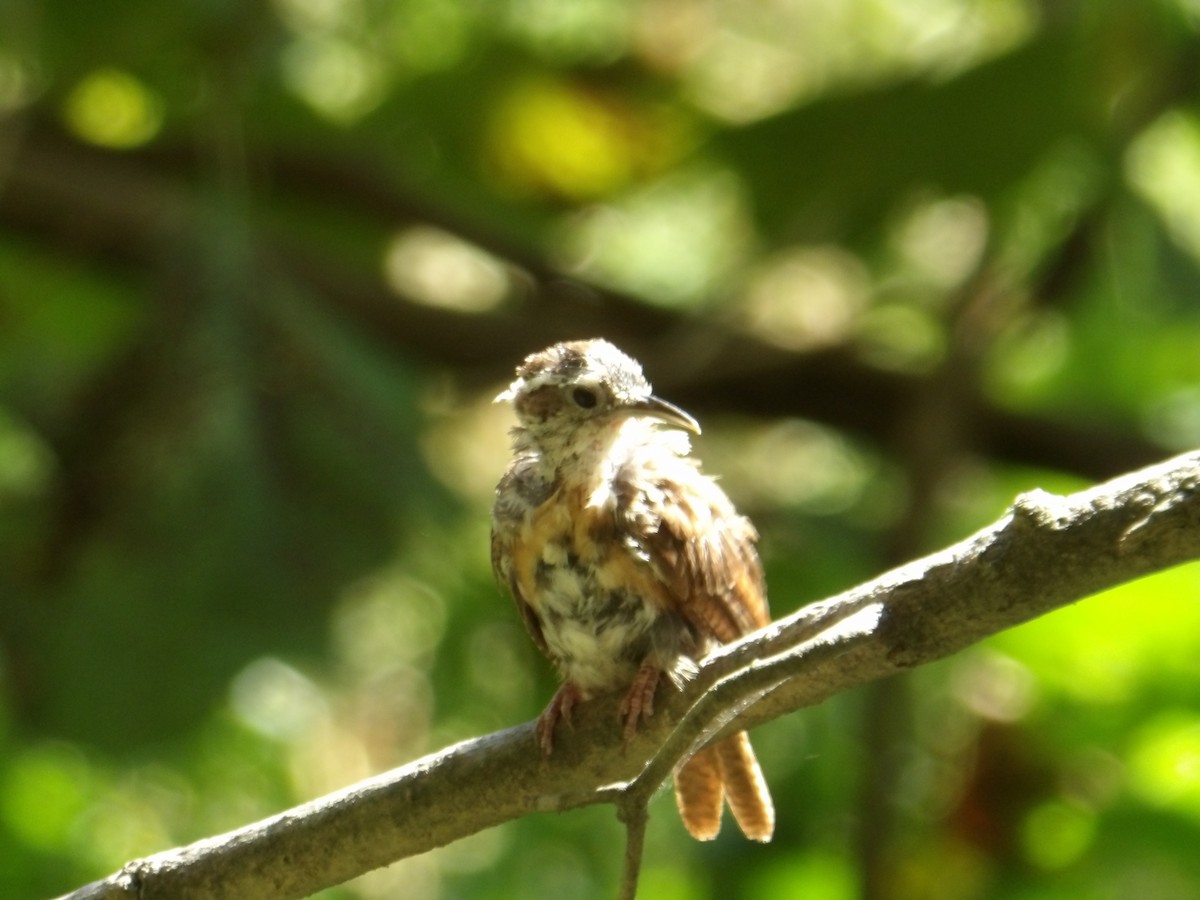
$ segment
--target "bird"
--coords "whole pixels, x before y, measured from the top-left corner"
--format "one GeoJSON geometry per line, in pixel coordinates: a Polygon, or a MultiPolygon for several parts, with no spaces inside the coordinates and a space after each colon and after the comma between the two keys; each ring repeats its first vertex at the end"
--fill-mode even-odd
{"type": "MultiPolygon", "coordinates": [[[[572,707],[597,695],[624,691],[619,722],[626,743],[653,713],[656,690],[663,675],[678,689],[698,674],[698,662],[712,650],[770,622],[756,529],[690,455],[690,435],[701,431],[693,416],[654,394],[638,362],[603,338],[561,342],[526,357],[517,367],[515,380],[495,400],[511,403],[518,423],[512,430],[512,458],[496,488],[492,519],[491,557],[496,579],[510,591],[531,638],[560,672],[562,683],[536,722],[534,737],[544,756],[552,754],[558,722],[570,722],[572,707]]],[[[752,841],[769,842],[776,818],[770,793],[747,734],[742,731],[704,746],[674,769],[674,797],[686,830],[699,841],[716,838],[726,802],[742,832],[752,841]]]]}

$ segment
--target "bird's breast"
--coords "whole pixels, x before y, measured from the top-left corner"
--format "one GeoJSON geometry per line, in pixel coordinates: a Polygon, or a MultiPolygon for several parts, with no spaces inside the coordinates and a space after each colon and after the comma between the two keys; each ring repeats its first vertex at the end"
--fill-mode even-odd
{"type": "Polygon", "coordinates": [[[538,620],[549,654],[562,673],[587,693],[614,689],[628,684],[653,647],[654,628],[668,604],[665,587],[648,564],[631,552],[619,528],[611,494],[562,487],[526,516],[513,547],[514,572],[523,596],[538,620]]]}

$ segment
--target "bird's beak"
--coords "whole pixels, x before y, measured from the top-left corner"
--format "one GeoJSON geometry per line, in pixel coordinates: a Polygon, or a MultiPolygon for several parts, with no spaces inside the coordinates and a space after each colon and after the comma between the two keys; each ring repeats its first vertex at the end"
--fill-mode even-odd
{"type": "Polygon", "coordinates": [[[630,414],[650,416],[698,435],[702,432],[699,423],[689,414],[675,405],[655,396],[651,395],[629,405],[627,409],[630,414]]]}

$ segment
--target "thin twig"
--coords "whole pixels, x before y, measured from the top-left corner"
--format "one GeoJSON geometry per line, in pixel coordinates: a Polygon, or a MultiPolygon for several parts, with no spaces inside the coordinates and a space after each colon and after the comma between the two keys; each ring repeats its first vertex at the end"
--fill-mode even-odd
{"type": "Polygon", "coordinates": [[[844,614],[840,620],[833,616],[817,615],[822,622],[834,621],[825,631],[766,660],[755,661],[720,678],[701,695],[636,778],[625,784],[608,788],[602,793],[616,804],[619,818],[626,827],[626,845],[618,900],[635,900],[642,861],[649,802],[658,787],[695,747],[707,742],[722,726],[728,726],[740,710],[764,695],[802,668],[834,659],[847,650],[854,638],[870,634],[877,625],[881,607],[876,604],[854,610],[845,608],[856,604],[847,603],[839,607],[844,614]]]}
{"type": "Polygon", "coordinates": [[[645,834],[649,816],[647,799],[627,797],[617,804],[618,816],[625,826],[626,834],[626,846],[619,895],[619,900],[635,900],[644,852],[645,834]]]}

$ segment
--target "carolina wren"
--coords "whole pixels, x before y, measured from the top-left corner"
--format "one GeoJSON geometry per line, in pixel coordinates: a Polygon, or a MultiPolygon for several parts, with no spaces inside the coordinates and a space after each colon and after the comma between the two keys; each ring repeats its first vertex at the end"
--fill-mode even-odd
{"type": "MultiPolygon", "coordinates": [[[[700,433],[699,425],[688,413],[653,395],[638,363],[603,339],[561,343],[527,357],[516,370],[516,380],[496,400],[510,400],[520,423],[512,430],[513,458],[497,487],[492,526],[492,564],[498,580],[509,587],[530,635],[563,676],[563,683],[537,721],[536,738],[544,754],[552,753],[555,725],[569,717],[574,704],[603,692],[626,690],[620,712],[626,739],[653,710],[654,691],[662,673],[679,688],[698,671],[696,662],[716,646],[769,623],[762,568],[754,546],[757,535],[749,520],[739,515],[721,488],[687,457],[691,445],[685,431],[700,433]]],[[[675,797],[686,829],[699,840],[712,839],[719,829],[724,798],[742,831],[750,840],[769,841],[774,827],[773,803],[745,731],[701,748],[674,771],[675,797]]]]}

